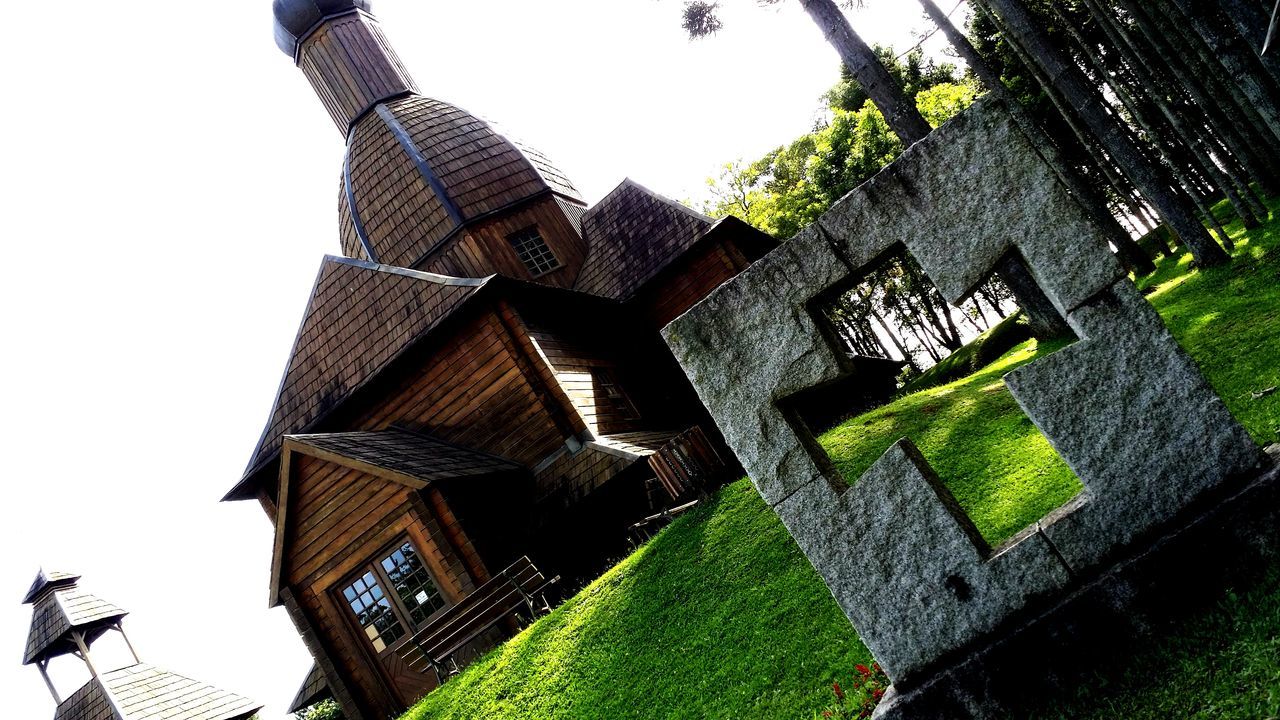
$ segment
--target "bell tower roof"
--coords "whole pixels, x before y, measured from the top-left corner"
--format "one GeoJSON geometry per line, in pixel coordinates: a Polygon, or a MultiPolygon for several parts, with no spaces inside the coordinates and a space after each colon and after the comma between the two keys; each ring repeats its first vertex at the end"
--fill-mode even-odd
{"type": "Polygon", "coordinates": [[[75,584],[80,579],[79,575],[54,571],[48,572],[41,569],[23,599],[22,604],[31,604],[47,589],[51,587],[61,587],[75,584]]]}
{"type": "Polygon", "coordinates": [[[42,571],[37,577],[25,602],[34,605],[31,625],[23,659],[24,664],[43,662],[58,656],[76,652],[78,648],[76,637],[89,644],[108,630],[118,627],[120,621],[128,612],[88,593],[78,587],[79,576],[65,573],[46,573],[42,571]]]}

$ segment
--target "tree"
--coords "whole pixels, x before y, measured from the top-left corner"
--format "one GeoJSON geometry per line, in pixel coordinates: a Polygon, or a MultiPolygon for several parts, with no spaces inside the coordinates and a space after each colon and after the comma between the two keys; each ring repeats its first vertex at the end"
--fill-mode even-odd
{"type": "Polygon", "coordinates": [[[1111,158],[1154,205],[1203,267],[1227,262],[1229,256],[1208,234],[1183,195],[1174,189],[1167,170],[1147,158],[1130,136],[1130,132],[1109,113],[1097,88],[1090,84],[1082,72],[1049,37],[1021,0],[978,0],[994,18],[1013,47],[1024,55],[1033,72],[1039,75],[1046,90],[1064,116],[1077,119],[1099,142],[1111,158]]]}
{"type": "MultiPolygon", "coordinates": [[[[865,91],[904,146],[908,146],[923,139],[932,129],[916,107],[913,99],[906,96],[902,87],[890,73],[874,49],[857,35],[837,3],[832,0],[797,0],[823,32],[828,42],[836,49],[849,73],[865,91]]],[[[1005,258],[997,272],[1003,277],[1023,308],[1031,318],[1038,334],[1044,337],[1070,334],[1070,330],[1051,302],[1031,277],[1020,258],[1011,255],[1005,258]]],[[[701,37],[720,30],[723,26],[716,14],[718,3],[696,1],[685,4],[684,27],[692,37],[701,37]]],[[[861,6],[861,0],[846,0],[845,7],[861,6]]],[[[759,0],[763,5],[775,4],[782,0],[759,0]]]]}

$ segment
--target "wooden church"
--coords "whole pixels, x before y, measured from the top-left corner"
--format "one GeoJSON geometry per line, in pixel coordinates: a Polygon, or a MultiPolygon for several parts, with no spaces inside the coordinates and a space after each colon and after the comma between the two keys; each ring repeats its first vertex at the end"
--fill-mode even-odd
{"type": "Polygon", "coordinates": [[[592,207],[544,156],[499,134],[486,122],[453,105],[423,96],[372,16],[369,0],[275,0],[276,40],[307,77],[347,143],[338,200],[342,256],[324,257],[263,435],[227,500],[257,500],[275,524],[270,602],[287,608],[317,664],[298,702],[332,694],[349,720],[384,718],[406,707],[448,675],[440,661],[456,662],[460,643],[475,651],[510,629],[507,621],[480,623],[507,599],[540,606],[548,578],[585,579],[625,548],[627,526],[681,501],[698,482],[736,465],[658,333],[662,327],[775,246],[775,241],[735,219],[712,220],[628,180],[592,207]],[[472,638],[467,629],[479,626],[488,634],[472,638]]]}
{"type": "Polygon", "coordinates": [[[254,716],[262,706],[242,697],[142,662],[124,630],[123,619],[128,613],[116,605],[98,598],[79,587],[80,575],[41,570],[22,601],[33,606],[31,625],[23,658],[23,664],[37,666],[56,704],[54,720],[245,720],[254,716]],[[62,697],[48,671],[51,662],[65,656],[73,656],[83,662],[90,675],[89,680],[68,696],[62,697]],[[133,662],[121,668],[98,667],[90,648],[107,635],[119,636],[124,642],[133,662]]]}

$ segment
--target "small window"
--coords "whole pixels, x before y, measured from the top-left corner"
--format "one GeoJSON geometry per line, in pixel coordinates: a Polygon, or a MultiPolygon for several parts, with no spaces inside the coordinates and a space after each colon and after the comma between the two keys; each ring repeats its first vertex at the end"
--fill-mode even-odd
{"type": "Polygon", "coordinates": [[[411,543],[405,542],[402,546],[380,562],[397,594],[415,624],[422,624],[432,615],[444,608],[445,603],[411,543]]]}
{"type": "Polygon", "coordinates": [[[545,274],[560,267],[560,263],[551,251],[536,227],[530,227],[508,236],[508,240],[524,265],[534,277],[545,274]]]}
{"type": "Polygon", "coordinates": [[[355,614],[357,621],[374,646],[377,651],[381,652],[405,634],[403,628],[382,588],[372,572],[367,572],[342,591],[344,597],[355,614]]]}
{"type": "Polygon", "coordinates": [[[391,550],[381,555],[358,571],[359,575],[342,590],[342,597],[351,609],[358,624],[378,652],[382,652],[422,626],[447,604],[412,542],[405,540],[391,550]]]}

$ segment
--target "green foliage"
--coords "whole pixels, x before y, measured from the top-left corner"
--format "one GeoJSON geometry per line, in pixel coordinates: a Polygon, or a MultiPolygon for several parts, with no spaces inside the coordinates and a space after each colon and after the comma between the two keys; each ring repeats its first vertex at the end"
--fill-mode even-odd
{"type": "Polygon", "coordinates": [[[916,95],[917,107],[926,120],[934,127],[938,127],[974,103],[980,93],[977,85],[966,83],[948,83],[936,85],[925,90],[916,95]]]}
{"type": "Polygon", "coordinates": [[[294,714],[296,720],[344,720],[344,717],[338,704],[333,699],[326,699],[308,708],[302,710],[294,714]]]}
{"type": "MultiPolygon", "coordinates": [[[[734,215],[760,229],[781,238],[788,238],[820,216],[830,205],[882,169],[902,151],[901,143],[862,89],[845,73],[842,80],[824,96],[831,115],[819,128],[751,163],[736,162],[725,165],[718,177],[707,180],[711,199],[703,205],[703,211],[714,217],[734,215]]],[[[960,84],[954,67],[924,61],[918,50],[899,61],[890,48],[875,48],[894,76],[904,83],[909,96],[915,97],[928,121],[940,124],[971,104],[978,94],[972,84],[960,84]]]]}
{"type": "MultiPolygon", "coordinates": [[[[876,45],[873,49],[877,57],[906,97],[913,97],[937,85],[959,83],[959,77],[955,65],[935,63],[932,59],[926,59],[920,49],[914,49],[900,59],[891,47],[876,45]]],[[[853,112],[862,109],[870,97],[845,66],[841,66],[841,80],[822,97],[829,109],[853,112]]]]}
{"type": "Polygon", "coordinates": [[[1280,717],[1280,601],[1280,571],[1273,571],[1263,582],[1245,593],[1225,592],[1217,607],[1170,630],[1161,641],[1128,662],[1129,669],[1118,677],[1100,675],[1067,700],[1047,703],[1048,707],[1030,716],[1034,720],[1164,720],[1171,717],[1183,720],[1274,720],[1280,717]]]}
{"type": "Polygon", "coordinates": [[[910,380],[903,388],[903,394],[909,394],[961,379],[985,367],[1016,346],[1032,337],[1029,321],[1019,312],[1010,316],[922,374],[910,380]]]}

